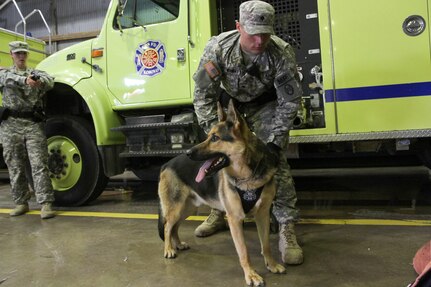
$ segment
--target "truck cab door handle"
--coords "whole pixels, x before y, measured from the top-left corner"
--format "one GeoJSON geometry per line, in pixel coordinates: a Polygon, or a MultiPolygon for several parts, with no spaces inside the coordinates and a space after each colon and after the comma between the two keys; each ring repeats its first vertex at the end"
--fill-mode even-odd
{"type": "Polygon", "coordinates": [[[185,56],[185,50],[184,48],[180,48],[178,49],[177,50],[177,61],[180,62],[184,62],[186,61],[185,56]]]}

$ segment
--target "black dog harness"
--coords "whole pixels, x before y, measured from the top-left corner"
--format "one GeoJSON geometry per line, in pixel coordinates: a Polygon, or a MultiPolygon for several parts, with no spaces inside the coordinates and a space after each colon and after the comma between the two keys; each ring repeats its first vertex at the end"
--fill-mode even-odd
{"type": "Polygon", "coordinates": [[[259,199],[263,190],[264,185],[256,189],[248,190],[242,190],[235,186],[235,188],[239,195],[241,199],[241,203],[245,214],[247,214],[255,205],[259,199]]]}

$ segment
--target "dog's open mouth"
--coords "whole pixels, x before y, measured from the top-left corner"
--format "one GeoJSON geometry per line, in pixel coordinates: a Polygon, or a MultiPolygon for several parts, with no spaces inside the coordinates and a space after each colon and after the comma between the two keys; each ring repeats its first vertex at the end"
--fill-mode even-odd
{"type": "Polygon", "coordinates": [[[213,158],[206,161],[204,163],[200,168],[198,173],[195,179],[195,181],[199,183],[203,180],[205,176],[211,175],[228,165],[228,159],[224,156],[218,156],[220,157],[213,158]]]}

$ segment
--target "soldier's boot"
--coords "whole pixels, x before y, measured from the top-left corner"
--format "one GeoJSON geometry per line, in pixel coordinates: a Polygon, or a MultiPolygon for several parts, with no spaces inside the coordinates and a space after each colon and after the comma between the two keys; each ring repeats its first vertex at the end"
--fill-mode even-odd
{"type": "Polygon", "coordinates": [[[224,217],[224,213],[218,210],[214,209],[212,209],[210,214],[204,222],[196,228],[194,234],[198,237],[206,237],[212,235],[217,232],[226,229],[226,223],[224,217]]]}
{"type": "Polygon", "coordinates": [[[15,205],[17,206],[10,212],[10,216],[17,216],[22,215],[28,212],[29,211],[29,207],[28,203],[24,203],[24,204],[15,205]]]}
{"type": "Polygon", "coordinates": [[[282,256],[282,260],[285,264],[294,265],[298,265],[303,263],[303,252],[300,246],[298,245],[294,228],[295,226],[293,222],[290,222],[286,224],[280,224],[279,239],[279,250],[282,256]]]}
{"type": "Polygon", "coordinates": [[[50,203],[44,203],[42,206],[41,210],[41,214],[40,215],[42,219],[47,219],[55,217],[55,212],[52,208],[52,204],[50,203]]]}

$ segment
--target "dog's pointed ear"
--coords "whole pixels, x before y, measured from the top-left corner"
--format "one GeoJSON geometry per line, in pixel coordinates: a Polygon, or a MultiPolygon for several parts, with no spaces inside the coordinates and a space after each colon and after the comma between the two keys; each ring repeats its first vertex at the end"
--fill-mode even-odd
{"type": "Polygon", "coordinates": [[[244,132],[247,127],[247,126],[242,117],[236,109],[232,100],[230,100],[228,107],[227,116],[227,120],[232,122],[234,125],[234,133],[237,133],[237,136],[242,136],[245,134],[244,132]]]}
{"type": "Polygon", "coordinates": [[[219,122],[225,121],[226,119],[226,113],[225,113],[223,108],[220,102],[217,102],[217,110],[218,118],[219,122]]]}
{"type": "Polygon", "coordinates": [[[238,123],[239,119],[239,117],[236,110],[234,106],[234,104],[232,98],[229,102],[228,106],[227,115],[227,119],[234,123],[238,123]]]}

